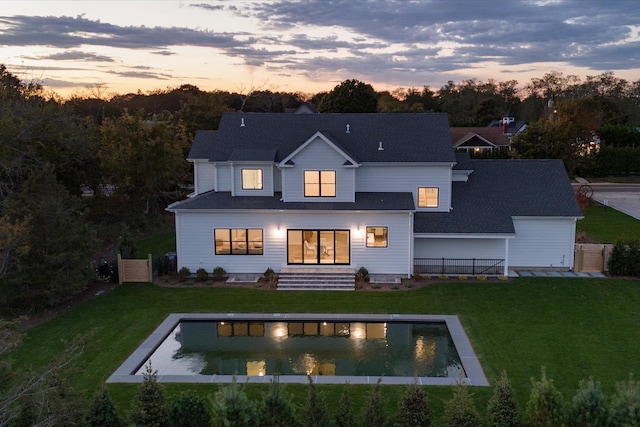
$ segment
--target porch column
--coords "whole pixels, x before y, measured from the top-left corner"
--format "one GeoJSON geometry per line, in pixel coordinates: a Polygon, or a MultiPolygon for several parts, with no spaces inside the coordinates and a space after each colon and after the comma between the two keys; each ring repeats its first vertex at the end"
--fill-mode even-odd
{"type": "Polygon", "coordinates": [[[509,239],[505,237],[505,243],[504,266],[504,270],[503,275],[508,278],[509,260],[509,239]]]}

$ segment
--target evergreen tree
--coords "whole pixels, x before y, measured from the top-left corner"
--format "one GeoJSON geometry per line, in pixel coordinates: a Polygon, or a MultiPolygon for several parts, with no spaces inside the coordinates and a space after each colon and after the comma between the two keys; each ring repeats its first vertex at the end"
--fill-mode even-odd
{"type": "Polygon", "coordinates": [[[609,409],[606,400],[606,398],[601,390],[599,382],[595,382],[591,377],[588,381],[580,381],[578,390],[572,401],[568,416],[568,425],[578,427],[603,427],[611,425],[609,409]]]}
{"type": "Polygon", "coordinates": [[[168,418],[168,427],[207,427],[211,425],[211,415],[207,407],[205,399],[190,392],[183,392],[173,400],[169,409],[168,418]]]}
{"type": "Polygon", "coordinates": [[[361,418],[361,427],[381,427],[389,425],[389,418],[386,409],[386,402],[381,392],[381,386],[380,388],[381,379],[378,379],[377,383],[370,388],[367,399],[362,409],[361,418]]]}
{"type": "Polygon", "coordinates": [[[426,398],[426,394],[423,388],[419,387],[415,382],[405,392],[400,403],[397,419],[395,425],[398,427],[411,427],[420,426],[427,427],[431,425],[432,414],[426,398]]]}
{"type": "Polygon", "coordinates": [[[132,404],[132,409],[130,415],[131,421],[135,426],[142,427],[163,427],[167,426],[168,410],[167,412],[166,394],[163,386],[157,382],[157,372],[152,370],[151,361],[146,366],[142,384],[138,388],[132,404]]]}
{"type": "Polygon", "coordinates": [[[340,405],[335,415],[334,423],[335,427],[355,427],[356,423],[352,405],[352,403],[348,388],[348,384],[345,384],[341,397],[340,401],[340,405]]]}
{"type": "Polygon", "coordinates": [[[277,376],[271,382],[267,393],[263,396],[263,400],[260,412],[261,418],[261,425],[265,427],[289,427],[297,424],[296,415],[296,408],[290,396],[285,393],[284,386],[281,385],[277,376]]]}
{"type": "Polygon", "coordinates": [[[499,380],[496,382],[493,394],[487,405],[487,415],[488,425],[494,427],[499,427],[520,426],[521,422],[514,390],[507,376],[506,371],[503,371],[499,380]]]}
{"type": "Polygon", "coordinates": [[[456,384],[453,389],[453,398],[445,403],[444,425],[448,427],[476,427],[481,425],[481,421],[480,416],[475,406],[472,395],[470,393],[467,386],[460,384],[456,384]]]}
{"type": "Polygon", "coordinates": [[[215,424],[228,427],[238,427],[258,425],[258,414],[256,410],[256,405],[249,399],[241,386],[237,384],[235,377],[230,385],[221,387],[216,393],[212,401],[213,409],[213,417],[215,424]]]}
{"type": "Polygon", "coordinates": [[[547,379],[545,370],[543,367],[540,381],[535,381],[531,379],[533,385],[526,409],[526,416],[527,420],[532,427],[557,427],[565,424],[565,419],[563,411],[563,399],[562,395],[555,387],[552,380],[547,379]]]}
{"type": "Polygon", "coordinates": [[[85,423],[86,427],[120,427],[124,426],[124,422],[120,417],[107,391],[106,387],[103,387],[99,395],[95,399],[86,416],[85,423]]]}
{"type": "Polygon", "coordinates": [[[636,427],[640,426],[640,382],[634,381],[631,374],[629,380],[617,383],[615,391],[611,398],[611,406],[610,404],[612,424],[615,426],[636,427]]]}
{"type": "Polygon", "coordinates": [[[312,378],[308,376],[309,385],[308,396],[306,405],[302,412],[302,422],[304,426],[313,427],[327,427],[330,425],[328,412],[323,393],[318,391],[316,386],[313,382],[312,378]]]}

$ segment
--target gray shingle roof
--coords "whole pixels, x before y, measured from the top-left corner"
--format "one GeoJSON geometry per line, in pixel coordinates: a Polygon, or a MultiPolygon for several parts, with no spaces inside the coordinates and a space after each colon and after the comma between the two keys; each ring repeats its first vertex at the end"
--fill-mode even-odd
{"type": "Polygon", "coordinates": [[[218,192],[210,191],[186,200],[174,203],[166,209],[170,211],[184,210],[308,210],[325,211],[329,210],[336,211],[374,211],[378,210],[393,211],[410,211],[415,209],[414,201],[412,193],[402,192],[395,193],[387,192],[356,193],[354,202],[281,202],[282,194],[277,192],[273,197],[255,196],[242,196],[232,197],[230,192],[218,192]]]}
{"type": "Polygon", "coordinates": [[[209,145],[208,158],[212,161],[228,161],[234,150],[277,149],[276,161],[280,162],[319,130],[358,162],[455,162],[449,129],[447,115],[442,113],[398,114],[358,114],[354,113],[334,114],[314,114],[302,115],[271,113],[224,113],[215,137],[206,131],[197,132],[189,158],[201,158],[209,145]],[[378,150],[379,142],[383,143],[384,150],[378,150]],[[349,124],[349,133],[345,132],[349,124]]]}
{"type": "Polygon", "coordinates": [[[581,217],[582,215],[562,161],[558,160],[471,160],[474,172],[467,182],[454,182],[452,189],[452,211],[447,213],[427,213],[419,212],[414,215],[414,233],[515,233],[511,217],[518,216],[562,217],[581,217]]]}
{"type": "Polygon", "coordinates": [[[215,137],[216,131],[212,130],[200,130],[195,132],[196,133],[187,158],[191,160],[198,159],[204,159],[208,160],[210,156],[211,150],[213,143],[215,137]]]}

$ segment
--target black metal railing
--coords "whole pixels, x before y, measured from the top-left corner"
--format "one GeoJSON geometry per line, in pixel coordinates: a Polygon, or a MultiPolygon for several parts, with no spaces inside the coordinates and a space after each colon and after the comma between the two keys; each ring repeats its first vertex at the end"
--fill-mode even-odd
{"type": "Polygon", "coordinates": [[[504,274],[504,259],[477,259],[433,258],[414,258],[414,273],[418,274],[457,275],[500,275],[504,274]]]}

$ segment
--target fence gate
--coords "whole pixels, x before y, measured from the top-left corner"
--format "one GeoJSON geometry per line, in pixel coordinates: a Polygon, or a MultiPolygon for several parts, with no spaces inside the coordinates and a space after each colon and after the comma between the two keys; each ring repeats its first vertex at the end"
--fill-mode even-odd
{"type": "Polygon", "coordinates": [[[575,244],[574,269],[577,272],[604,272],[608,271],[608,261],[612,252],[613,244],[575,244]]]}
{"type": "Polygon", "coordinates": [[[152,256],[150,253],[147,259],[122,259],[120,254],[117,255],[119,284],[126,282],[150,282],[153,280],[152,275],[152,256]]]}

